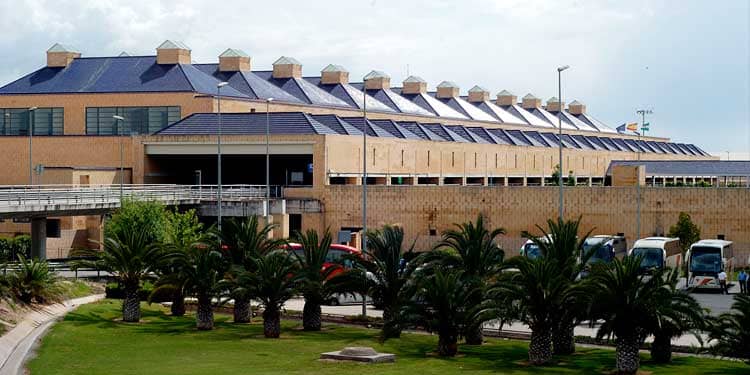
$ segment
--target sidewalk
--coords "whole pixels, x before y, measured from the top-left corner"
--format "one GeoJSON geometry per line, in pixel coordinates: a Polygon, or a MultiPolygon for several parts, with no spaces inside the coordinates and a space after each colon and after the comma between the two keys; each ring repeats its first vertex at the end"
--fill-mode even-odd
{"type": "Polygon", "coordinates": [[[24,373],[23,368],[24,363],[30,351],[34,346],[38,340],[55,321],[80,305],[97,301],[104,298],[104,294],[98,294],[66,301],[62,303],[48,306],[30,313],[15,327],[0,338],[0,375],[19,375],[24,373]]]}

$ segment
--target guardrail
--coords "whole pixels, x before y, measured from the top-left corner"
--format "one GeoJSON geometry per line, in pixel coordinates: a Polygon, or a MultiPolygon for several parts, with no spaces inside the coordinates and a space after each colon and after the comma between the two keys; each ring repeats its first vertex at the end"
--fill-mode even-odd
{"type": "MultiPolygon", "coordinates": [[[[218,185],[92,185],[88,186],[72,185],[5,185],[0,187],[0,209],[27,206],[61,205],[102,204],[119,204],[121,199],[129,199],[148,200],[175,203],[190,201],[217,201],[218,193],[218,185]]],[[[261,199],[266,196],[266,185],[222,185],[222,200],[231,201],[261,199]]],[[[271,199],[281,197],[282,190],[280,186],[270,186],[269,191],[271,199]]]]}

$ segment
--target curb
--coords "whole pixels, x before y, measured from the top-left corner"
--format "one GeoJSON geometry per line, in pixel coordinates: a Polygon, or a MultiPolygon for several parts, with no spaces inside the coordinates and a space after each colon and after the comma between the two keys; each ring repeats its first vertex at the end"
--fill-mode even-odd
{"type": "Polygon", "coordinates": [[[25,316],[23,320],[14,328],[0,338],[0,375],[10,375],[23,374],[23,366],[30,350],[38,340],[55,321],[80,305],[95,302],[104,298],[104,294],[98,294],[65,301],[57,304],[46,306],[38,310],[33,311],[25,316]]]}

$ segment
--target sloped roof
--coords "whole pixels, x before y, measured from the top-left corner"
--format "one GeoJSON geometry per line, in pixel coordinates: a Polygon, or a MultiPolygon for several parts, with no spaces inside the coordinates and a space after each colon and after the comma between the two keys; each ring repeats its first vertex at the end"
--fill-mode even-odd
{"type": "MultiPolygon", "coordinates": [[[[359,109],[363,109],[365,103],[364,94],[360,89],[348,83],[326,84],[322,84],[320,77],[304,77],[303,79],[329,93],[339,99],[345,102],[350,106],[359,109]]],[[[373,91],[368,91],[367,98],[367,109],[372,111],[393,112],[397,111],[369,94],[373,91]]]]}
{"type": "Polygon", "coordinates": [[[77,52],[79,51],[75,48],[67,45],[64,45],[60,43],[56,43],[50,47],[47,51],[48,52],[77,52]]]}
{"type": "MultiPolygon", "coordinates": [[[[204,134],[211,135],[218,134],[219,123],[221,120],[221,130],[223,135],[261,135],[266,133],[266,113],[225,113],[220,115],[216,113],[195,113],[157,132],[158,135],[189,135],[204,134]]],[[[309,115],[299,112],[277,112],[269,114],[270,134],[338,134],[338,133],[314,119],[309,115]]]]}
{"type": "Polygon", "coordinates": [[[300,62],[293,57],[286,56],[282,56],[276,60],[272,65],[302,65],[301,62],[300,62]]]}
{"type": "Polygon", "coordinates": [[[320,71],[323,72],[348,72],[343,66],[339,65],[332,64],[328,64],[325,68],[320,71]]]}
{"type": "Polygon", "coordinates": [[[219,57],[249,57],[249,55],[242,50],[238,49],[228,48],[226,50],[219,55],[219,57]]]}
{"type": "Polygon", "coordinates": [[[157,50],[162,49],[181,49],[190,50],[190,49],[187,45],[180,41],[170,40],[166,40],[160,44],[157,48],[157,50]]]}
{"type": "Polygon", "coordinates": [[[607,170],[606,175],[610,176],[612,167],[618,165],[644,165],[646,170],[646,175],[657,176],[724,176],[745,177],[750,176],[750,161],[733,161],[711,160],[661,160],[657,161],[651,160],[642,160],[638,161],[628,160],[612,160],[607,170]]]}

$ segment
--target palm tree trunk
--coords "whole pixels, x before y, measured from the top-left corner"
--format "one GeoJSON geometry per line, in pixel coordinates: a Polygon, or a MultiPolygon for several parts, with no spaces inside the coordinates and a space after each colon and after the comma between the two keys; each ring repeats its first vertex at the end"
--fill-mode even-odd
{"type": "Polygon", "coordinates": [[[321,318],[322,313],[320,304],[313,301],[306,301],[304,305],[303,312],[303,329],[306,331],[320,331],[322,323],[321,318]]]}
{"type": "Polygon", "coordinates": [[[552,333],[553,353],[556,355],[568,355],[575,352],[574,331],[575,325],[573,321],[566,320],[559,323],[553,331],[552,333]]]}
{"type": "Polygon", "coordinates": [[[276,306],[266,306],[263,313],[264,335],[267,338],[278,338],[280,335],[280,312],[276,306]]]}
{"type": "Polygon", "coordinates": [[[245,297],[234,297],[233,319],[234,323],[250,323],[252,315],[251,312],[251,306],[250,299],[245,297]]]}
{"type": "Polygon", "coordinates": [[[196,315],[196,325],[198,330],[212,330],[214,326],[214,322],[213,307],[211,303],[211,297],[206,295],[199,295],[198,299],[198,303],[196,315]]]}
{"type": "Polygon", "coordinates": [[[122,309],[123,321],[126,322],[139,322],[141,315],[140,304],[140,300],[138,292],[138,284],[133,285],[124,285],[125,293],[125,297],[123,301],[122,309]]]}
{"type": "Polygon", "coordinates": [[[384,322],[381,334],[381,339],[386,340],[392,338],[399,338],[401,334],[402,330],[401,326],[400,317],[398,314],[398,307],[385,307],[383,311],[383,320],[384,322]]]}
{"type": "Polygon", "coordinates": [[[438,348],[437,349],[438,355],[442,357],[454,357],[457,353],[457,341],[458,337],[457,333],[451,330],[447,330],[449,331],[439,332],[438,348]]]}
{"type": "Polygon", "coordinates": [[[551,341],[551,335],[549,329],[533,329],[532,327],[531,340],[529,346],[529,362],[533,365],[542,365],[546,364],[550,361],[552,356],[551,341]]]}
{"type": "Polygon", "coordinates": [[[172,299],[172,303],[170,308],[172,316],[184,316],[186,312],[184,296],[181,292],[175,292],[172,299]]]}
{"type": "Polygon", "coordinates": [[[638,335],[630,335],[623,337],[617,337],[615,341],[616,349],[616,364],[618,373],[625,374],[633,374],[637,372],[640,364],[639,350],[640,348],[638,335]]]}
{"type": "Polygon", "coordinates": [[[652,344],[650,349],[651,357],[654,362],[661,363],[667,363],[671,362],[672,354],[671,349],[671,340],[670,335],[662,332],[657,332],[654,336],[654,340],[652,344]]]}
{"type": "Polygon", "coordinates": [[[479,325],[467,327],[465,337],[466,344],[471,345],[482,345],[483,341],[483,327],[480,323],[479,325]]]}

